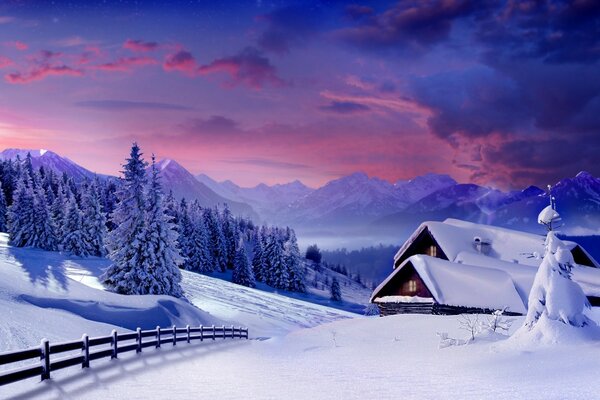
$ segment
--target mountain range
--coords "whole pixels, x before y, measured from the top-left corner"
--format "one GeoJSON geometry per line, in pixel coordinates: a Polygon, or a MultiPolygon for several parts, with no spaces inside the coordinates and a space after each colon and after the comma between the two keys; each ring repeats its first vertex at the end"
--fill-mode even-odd
{"type": "MultiPolygon", "coordinates": [[[[549,203],[548,194],[538,187],[530,186],[521,190],[504,192],[497,189],[473,184],[458,183],[448,175],[427,174],[404,181],[390,182],[358,172],[329,182],[318,188],[311,188],[298,181],[273,185],[260,184],[252,188],[241,187],[230,181],[218,182],[204,174],[194,176],[175,160],[162,160],[157,163],[166,191],[171,190],[179,198],[197,199],[204,207],[227,203],[234,214],[248,216],[259,222],[293,226],[301,238],[329,237],[339,244],[344,236],[362,237],[362,246],[380,242],[400,244],[423,220],[441,220],[450,217],[541,233],[536,220],[537,213],[549,203]]],[[[565,234],[582,235],[598,233],[600,225],[600,180],[585,171],[576,176],[561,180],[552,187],[551,194],[556,198],[557,208],[563,217],[565,234]]],[[[18,154],[22,159],[30,151],[34,166],[50,168],[60,173],[65,172],[78,180],[95,176],[92,172],[51,151],[8,149],[0,153],[0,159],[15,158],[18,154]]]]}

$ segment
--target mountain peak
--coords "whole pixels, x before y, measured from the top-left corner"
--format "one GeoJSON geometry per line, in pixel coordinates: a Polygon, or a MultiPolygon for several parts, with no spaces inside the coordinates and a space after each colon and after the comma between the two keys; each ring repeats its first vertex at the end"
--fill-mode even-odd
{"type": "Polygon", "coordinates": [[[580,171],[576,176],[576,178],[583,179],[594,179],[595,177],[593,175],[586,171],[580,171]]]}

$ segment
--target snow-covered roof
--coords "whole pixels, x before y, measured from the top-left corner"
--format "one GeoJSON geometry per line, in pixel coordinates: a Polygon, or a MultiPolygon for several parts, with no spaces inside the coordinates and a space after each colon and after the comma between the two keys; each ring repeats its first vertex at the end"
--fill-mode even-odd
{"type": "MultiPolygon", "coordinates": [[[[475,223],[449,218],[442,222],[436,221],[428,221],[423,223],[403,245],[396,254],[394,260],[398,260],[423,231],[427,229],[441,248],[450,261],[456,261],[457,255],[468,253],[476,255],[482,255],[474,245],[474,240],[478,238],[489,243],[489,248],[484,260],[495,259],[512,263],[516,262],[520,264],[538,267],[544,252],[544,236],[535,234],[527,233],[499,227],[475,223]]],[[[573,242],[563,241],[571,249],[577,245],[573,242]]]]}
{"type": "Polygon", "coordinates": [[[424,255],[415,255],[410,257],[383,282],[375,290],[371,302],[377,294],[401,270],[409,264],[413,266],[433,296],[437,303],[446,305],[496,309],[507,307],[510,311],[524,314],[526,310],[523,300],[517,291],[511,275],[502,270],[491,268],[485,268],[452,262],[424,255]]]}

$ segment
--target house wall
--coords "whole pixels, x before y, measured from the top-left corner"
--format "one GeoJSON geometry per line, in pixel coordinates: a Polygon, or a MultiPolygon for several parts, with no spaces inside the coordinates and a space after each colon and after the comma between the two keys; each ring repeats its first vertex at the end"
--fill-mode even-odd
{"type": "Polygon", "coordinates": [[[378,297],[389,296],[416,296],[428,298],[433,298],[432,294],[411,264],[407,263],[392,279],[378,294],[378,297]]]}
{"type": "Polygon", "coordinates": [[[406,259],[414,255],[420,254],[433,256],[440,259],[449,260],[445,254],[435,240],[427,228],[426,227],[406,250],[401,257],[396,260],[394,264],[395,268],[399,267],[406,259]],[[435,254],[431,254],[431,248],[434,247],[435,254]]]}

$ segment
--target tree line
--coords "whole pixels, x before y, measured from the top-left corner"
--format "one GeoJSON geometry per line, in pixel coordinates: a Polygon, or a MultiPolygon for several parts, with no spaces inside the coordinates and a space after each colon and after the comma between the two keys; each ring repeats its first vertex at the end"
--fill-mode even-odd
{"type": "Polygon", "coordinates": [[[233,216],[226,204],[221,209],[202,207],[197,200],[189,202],[184,198],[178,201],[171,192],[165,195],[153,157],[149,169],[138,145],[134,144],[123,168],[123,177],[119,179],[96,179],[76,182],[64,172],[60,177],[51,169],[34,169],[30,154],[24,159],[7,160],[0,162],[0,231],[8,232],[11,245],[19,247],[33,247],[54,251],[61,251],[78,256],[107,256],[112,262],[100,278],[108,289],[121,294],[165,294],[182,297],[180,268],[204,274],[231,271],[232,282],[251,287],[260,281],[274,288],[305,293],[305,271],[294,231],[289,228],[257,226],[249,219],[233,216]]]}

